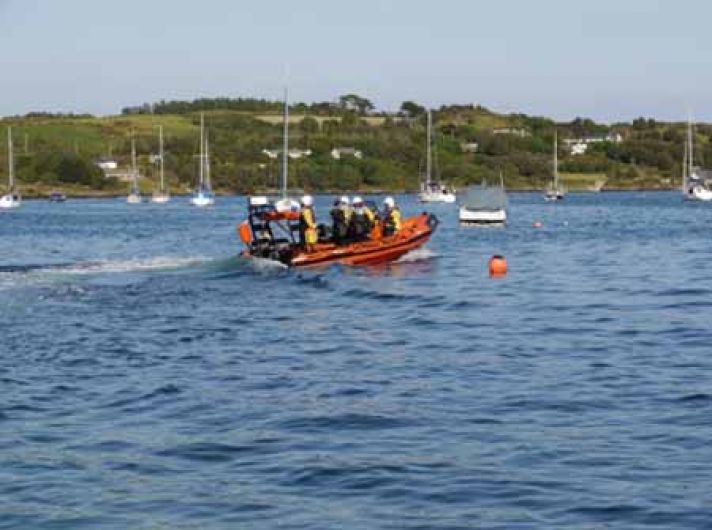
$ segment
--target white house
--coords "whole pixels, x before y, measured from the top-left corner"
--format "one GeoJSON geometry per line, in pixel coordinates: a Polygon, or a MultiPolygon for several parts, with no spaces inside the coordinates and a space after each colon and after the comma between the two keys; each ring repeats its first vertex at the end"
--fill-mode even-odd
{"type": "Polygon", "coordinates": [[[99,168],[106,172],[106,171],[115,170],[118,168],[118,164],[116,160],[110,159],[101,159],[95,163],[99,168]]]}
{"type": "Polygon", "coordinates": [[[586,153],[588,146],[588,144],[579,140],[578,142],[568,144],[568,147],[572,155],[582,155],[586,153]]]}
{"type": "Polygon", "coordinates": [[[340,159],[344,156],[352,156],[361,160],[363,156],[361,151],[352,147],[346,147],[342,148],[336,148],[332,149],[331,154],[332,159],[340,159]]]}
{"type": "Polygon", "coordinates": [[[497,135],[501,134],[512,135],[522,137],[527,137],[531,135],[529,131],[523,128],[498,128],[492,130],[492,133],[497,135]]]}
{"type": "Polygon", "coordinates": [[[621,143],[623,139],[622,135],[616,131],[605,135],[591,136],[579,138],[562,140],[567,147],[572,155],[582,155],[586,153],[589,145],[596,143],[610,142],[613,143],[621,143]]]}
{"type": "MultiPolygon", "coordinates": [[[[310,149],[305,150],[295,149],[289,149],[288,154],[289,158],[297,159],[309,156],[313,153],[310,149]]],[[[271,159],[277,159],[281,155],[282,151],[281,149],[272,149],[274,150],[263,149],[261,152],[271,159]]]]}
{"type": "Polygon", "coordinates": [[[296,159],[307,157],[311,155],[312,151],[309,149],[304,150],[296,149],[289,149],[288,154],[289,158],[296,159]]]}
{"type": "Polygon", "coordinates": [[[478,151],[479,147],[479,146],[477,142],[464,142],[460,144],[461,151],[464,153],[474,153],[478,151]]]}

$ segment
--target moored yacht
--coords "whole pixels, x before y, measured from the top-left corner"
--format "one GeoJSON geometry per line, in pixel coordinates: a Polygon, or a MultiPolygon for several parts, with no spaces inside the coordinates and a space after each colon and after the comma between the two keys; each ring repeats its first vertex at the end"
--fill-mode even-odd
{"type": "Polygon", "coordinates": [[[205,207],[213,205],[215,201],[211,186],[209,155],[209,150],[208,141],[204,126],[204,114],[201,112],[200,121],[200,143],[199,166],[199,179],[198,186],[194,194],[191,198],[191,204],[198,207],[205,207]]]}
{"type": "Polygon", "coordinates": [[[426,169],[423,181],[421,183],[421,189],[418,197],[420,202],[427,203],[435,202],[452,203],[456,202],[456,195],[455,190],[441,182],[437,181],[433,181],[432,176],[433,163],[432,162],[432,114],[428,110],[427,115],[426,148],[426,169]]]}
{"type": "Polygon", "coordinates": [[[165,186],[164,177],[164,160],[163,137],[163,126],[159,124],[159,185],[158,189],[154,190],[151,200],[152,203],[163,204],[169,202],[170,196],[165,186]]]}
{"type": "Polygon", "coordinates": [[[0,198],[0,208],[5,209],[18,208],[21,204],[22,201],[21,196],[15,185],[14,164],[14,157],[11,126],[7,128],[8,141],[8,184],[7,193],[0,198]]]}
{"type": "Polygon", "coordinates": [[[712,173],[694,165],[694,151],[693,129],[692,120],[688,119],[687,141],[685,145],[682,172],[682,186],[681,191],[685,200],[712,201],[712,173]]]}
{"type": "Polygon", "coordinates": [[[557,132],[555,129],[554,134],[553,165],[553,179],[545,191],[545,201],[556,201],[564,199],[566,192],[565,188],[559,183],[558,158],[558,143],[557,132]]]}
{"type": "Polygon", "coordinates": [[[139,204],[143,200],[139,190],[138,183],[139,173],[137,165],[135,142],[132,134],[131,141],[131,186],[126,200],[128,204],[139,204]]]}

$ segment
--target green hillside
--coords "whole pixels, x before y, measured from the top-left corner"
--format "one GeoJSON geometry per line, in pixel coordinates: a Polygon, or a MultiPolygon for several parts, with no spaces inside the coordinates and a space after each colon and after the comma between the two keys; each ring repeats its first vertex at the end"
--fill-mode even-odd
{"type": "MultiPolygon", "coordinates": [[[[167,178],[174,193],[187,192],[195,183],[200,111],[204,111],[210,139],[213,180],[217,191],[226,193],[264,190],[276,187],[280,160],[268,157],[262,150],[280,150],[282,130],[280,102],[263,100],[223,99],[188,102],[165,102],[124,109],[121,115],[109,117],[37,114],[1,119],[1,127],[12,126],[19,184],[26,195],[43,194],[57,188],[76,194],[122,194],[127,184],[107,177],[94,163],[102,157],[112,157],[124,168],[129,164],[131,134],[135,136],[145,191],[151,189],[158,172],[149,155],[157,153],[157,125],[164,126],[167,178]]],[[[583,118],[556,124],[550,119],[519,114],[497,114],[477,105],[444,106],[433,113],[436,168],[441,178],[459,187],[486,179],[496,179],[502,170],[509,189],[541,189],[551,176],[554,127],[558,132],[560,169],[571,189],[586,189],[599,180],[605,181],[605,189],[668,188],[679,182],[685,127],[684,123],[662,123],[644,119],[607,126],[583,118]],[[622,141],[591,142],[585,154],[571,155],[565,140],[611,134],[618,133],[622,141]],[[477,152],[466,150],[476,142],[477,152]]],[[[405,102],[398,114],[374,113],[369,101],[354,95],[342,96],[340,103],[295,104],[291,107],[290,148],[311,153],[307,156],[290,160],[290,185],[310,191],[371,190],[414,190],[418,188],[420,171],[424,164],[425,128],[423,109],[414,102],[405,102]],[[339,160],[332,157],[333,148],[353,148],[363,155],[358,159],[347,151],[339,160]]],[[[696,128],[698,163],[712,159],[712,126],[702,124],[696,128]]],[[[6,149],[0,150],[0,171],[6,172],[6,149]]]]}

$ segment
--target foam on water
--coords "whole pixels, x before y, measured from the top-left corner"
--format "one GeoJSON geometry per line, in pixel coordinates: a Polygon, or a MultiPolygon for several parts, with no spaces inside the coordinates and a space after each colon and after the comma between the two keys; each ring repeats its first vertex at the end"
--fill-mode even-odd
{"type": "Polygon", "coordinates": [[[107,274],[130,273],[153,271],[165,271],[200,265],[210,262],[206,257],[191,257],[157,256],[155,257],[120,260],[109,260],[87,261],[73,263],[52,265],[26,265],[4,266],[0,273],[0,289],[6,289],[24,286],[29,286],[60,281],[69,277],[107,274]]]}
{"type": "Polygon", "coordinates": [[[80,262],[69,266],[51,267],[44,269],[47,272],[54,272],[62,274],[93,274],[116,273],[126,273],[148,271],[154,271],[175,269],[203,264],[209,261],[206,257],[181,257],[159,256],[150,258],[119,260],[115,260],[80,262]]]}
{"type": "Polygon", "coordinates": [[[402,263],[414,262],[419,261],[429,260],[437,257],[437,254],[430,249],[426,247],[420,247],[409,252],[399,258],[397,262],[402,263]]]}

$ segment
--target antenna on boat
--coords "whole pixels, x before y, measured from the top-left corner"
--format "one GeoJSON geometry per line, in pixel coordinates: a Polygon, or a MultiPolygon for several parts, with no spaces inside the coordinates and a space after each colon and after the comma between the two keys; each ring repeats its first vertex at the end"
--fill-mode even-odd
{"type": "Polygon", "coordinates": [[[284,91],[283,137],[282,164],[282,171],[281,192],[283,200],[287,198],[287,188],[288,166],[288,127],[289,119],[288,96],[288,89],[285,84],[284,91]]]}

